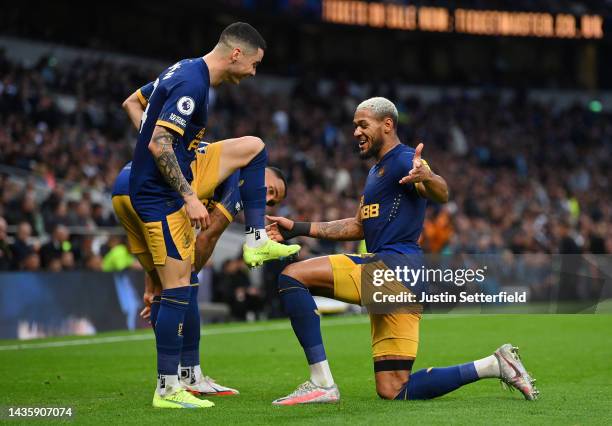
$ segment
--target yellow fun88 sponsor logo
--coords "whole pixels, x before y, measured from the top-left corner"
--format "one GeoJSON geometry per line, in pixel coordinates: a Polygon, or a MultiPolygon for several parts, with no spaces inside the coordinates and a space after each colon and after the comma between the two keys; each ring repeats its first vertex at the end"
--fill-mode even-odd
{"type": "Polygon", "coordinates": [[[379,215],[379,204],[377,203],[375,204],[371,204],[365,205],[361,207],[361,218],[364,219],[372,218],[380,216],[379,215]]]}

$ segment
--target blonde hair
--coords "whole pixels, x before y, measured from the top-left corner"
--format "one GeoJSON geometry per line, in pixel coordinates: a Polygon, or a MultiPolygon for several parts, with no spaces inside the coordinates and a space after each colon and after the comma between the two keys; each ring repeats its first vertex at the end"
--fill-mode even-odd
{"type": "Polygon", "coordinates": [[[370,109],[378,119],[382,119],[387,117],[391,118],[395,126],[397,126],[398,118],[398,111],[395,105],[391,101],[386,98],[382,97],[372,97],[362,102],[357,106],[356,111],[363,109],[370,109]]]}

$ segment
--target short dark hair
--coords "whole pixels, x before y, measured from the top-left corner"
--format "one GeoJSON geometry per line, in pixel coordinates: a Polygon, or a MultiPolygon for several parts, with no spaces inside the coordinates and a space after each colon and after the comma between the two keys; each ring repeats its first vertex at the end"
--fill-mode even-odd
{"type": "Polygon", "coordinates": [[[219,42],[230,46],[232,41],[240,41],[245,43],[254,49],[260,48],[264,51],[267,46],[265,41],[259,32],[254,27],[247,23],[241,22],[235,22],[226,27],[222,32],[219,39],[219,42]]]}
{"type": "Polygon", "coordinates": [[[285,191],[284,198],[287,198],[288,188],[287,180],[284,174],[279,168],[271,166],[267,166],[267,169],[271,170],[275,175],[277,177],[282,181],[285,187],[285,191]]]}

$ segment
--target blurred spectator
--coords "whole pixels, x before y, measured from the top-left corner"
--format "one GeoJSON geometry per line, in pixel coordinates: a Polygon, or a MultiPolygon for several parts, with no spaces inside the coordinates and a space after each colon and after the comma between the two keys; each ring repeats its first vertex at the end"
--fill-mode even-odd
{"type": "Polygon", "coordinates": [[[33,191],[28,191],[20,198],[15,199],[8,207],[7,218],[8,223],[14,225],[25,221],[30,224],[30,228],[33,232],[34,235],[39,235],[39,231],[42,231],[42,218],[37,208],[35,196],[33,191]]]}
{"type": "Polygon", "coordinates": [[[37,272],[40,268],[40,257],[38,253],[34,249],[30,248],[28,252],[23,254],[24,255],[17,269],[29,272],[37,272]]]}
{"type": "Polygon", "coordinates": [[[92,210],[91,217],[95,225],[99,227],[104,227],[117,226],[117,222],[114,219],[114,214],[106,214],[102,205],[103,204],[96,203],[92,205],[92,210]]]}
{"type": "Polygon", "coordinates": [[[426,217],[424,222],[423,231],[421,238],[421,245],[424,251],[430,253],[440,253],[444,247],[448,244],[453,233],[453,229],[450,215],[447,209],[441,209],[436,213],[432,208],[428,208],[426,217]]]}
{"type": "Polygon", "coordinates": [[[102,270],[106,272],[115,272],[122,271],[133,266],[135,262],[135,258],[130,254],[127,246],[123,244],[122,237],[114,235],[110,236],[107,244],[108,248],[108,252],[104,256],[102,262],[102,270]]]}
{"type": "Polygon", "coordinates": [[[25,257],[35,251],[34,247],[30,244],[30,240],[32,236],[32,229],[30,223],[26,221],[23,221],[18,224],[16,237],[11,247],[13,253],[13,257],[14,265],[15,269],[19,269],[19,265],[25,257]]]}
{"type": "Polygon", "coordinates": [[[0,271],[5,271],[10,269],[13,263],[13,255],[10,247],[7,241],[7,223],[5,219],[0,216],[0,271]]]}
{"type": "Polygon", "coordinates": [[[85,261],[85,268],[90,270],[97,271],[102,271],[102,258],[98,255],[91,254],[91,255],[86,258],[85,261]]]}
{"type": "MultiPolygon", "coordinates": [[[[578,104],[564,107],[532,101],[518,93],[513,99],[490,92],[478,96],[460,93],[427,103],[390,85],[384,90],[347,81],[334,81],[317,86],[318,76],[312,75],[288,89],[279,89],[263,94],[256,85],[216,88],[207,135],[210,141],[247,134],[260,135],[266,142],[270,163],[282,169],[289,177],[288,199],[274,211],[301,221],[325,221],[354,216],[371,162],[360,161],[352,134],[352,115],[358,102],[369,96],[387,94],[401,111],[399,135],[402,142],[414,146],[417,140],[425,143],[423,154],[434,170],[445,177],[449,185],[451,202],[443,208],[429,206],[421,243],[428,252],[479,252],[548,253],[575,249],[558,223],[565,220],[571,228],[571,238],[582,252],[609,253],[612,249],[612,205],[610,185],[612,172],[607,163],[612,154],[612,118],[609,113],[595,113],[578,104]]],[[[134,139],[133,129],[119,106],[123,99],[155,76],[158,70],[115,64],[108,61],[77,59],[50,67],[44,58],[37,67],[25,68],[0,55],[0,63],[5,64],[0,72],[0,162],[29,174],[20,187],[6,174],[0,176],[0,212],[12,226],[28,221],[34,238],[44,238],[60,225],[77,226],[93,234],[97,227],[115,226],[107,193],[121,167],[132,157],[134,139]],[[33,187],[33,176],[45,192],[33,187]]],[[[73,254],[49,258],[50,246],[40,252],[43,268],[98,267],[89,240],[75,233],[68,248],[73,254]]],[[[302,238],[304,256],[351,250],[352,245],[302,238]]]]}
{"type": "Polygon", "coordinates": [[[218,277],[214,281],[214,291],[215,301],[226,303],[230,306],[231,313],[234,318],[242,320],[253,319],[263,309],[263,299],[258,289],[252,287],[247,271],[246,267],[241,257],[227,260],[223,264],[221,272],[218,277]]]}
{"type": "Polygon", "coordinates": [[[72,252],[72,245],[69,240],[70,235],[67,227],[63,225],[56,225],[52,233],[50,241],[41,247],[40,252],[42,267],[54,271],[58,271],[62,269],[62,264],[65,263],[70,265],[70,259],[62,256],[64,252],[72,252]]]}

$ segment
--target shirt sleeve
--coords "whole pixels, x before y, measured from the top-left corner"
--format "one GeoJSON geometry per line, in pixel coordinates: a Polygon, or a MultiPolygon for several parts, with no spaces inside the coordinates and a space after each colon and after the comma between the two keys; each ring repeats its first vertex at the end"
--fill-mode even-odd
{"type": "Polygon", "coordinates": [[[169,89],[165,102],[157,119],[156,125],[168,128],[183,136],[186,128],[192,118],[197,105],[201,99],[200,90],[187,81],[181,81],[169,89]]]}
{"type": "Polygon", "coordinates": [[[226,179],[222,184],[217,187],[213,198],[215,201],[215,207],[219,209],[227,218],[231,223],[234,218],[242,209],[242,204],[239,187],[240,185],[240,176],[239,172],[235,172],[226,179]]]}
{"type": "Polygon", "coordinates": [[[154,89],[154,82],[150,82],[138,89],[136,93],[139,100],[143,108],[147,106],[148,102],[149,99],[154,89]]]}

